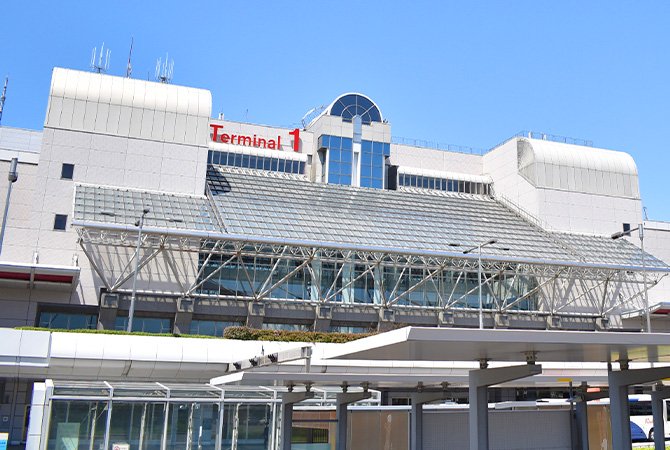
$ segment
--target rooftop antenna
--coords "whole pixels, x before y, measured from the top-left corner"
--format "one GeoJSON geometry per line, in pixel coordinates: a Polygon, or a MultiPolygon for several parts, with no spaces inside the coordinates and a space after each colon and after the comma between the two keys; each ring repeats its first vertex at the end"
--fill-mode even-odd
{"type": "Polygon", "coordinates": [[[5,77],[4,88],[3,86],[2,94],[0,97],[0,123],[1,123],[3,111],[6,98],[6,93],[8,82],[8,77],[5,77]]]}
{"type": "Polygon", "coordinates": [[[93,48],[92,53],[90,66],[92,70],[98,73],[104,73],[108,71],[111,52],[108,48],[105,52],[104,41],[98,54],[96,46],[93,48]]]}
{"type": "MultiPolygon", "coordinates": [[[[649,220],[648,215],[648,211],[647,206],[644,206],[643,209],[644,220],[649,220]]],[[[2,107],[2,103],[4,100],[4,90],[3,93],[3,97],[0,98],[0,118],[1,120],[2,107]]],[[[6,83],[5,86],[6,88],[6,83]]]]}
{"type": "Polygon", "coordinates": [[[163,83],[170,83],[173,77],[174,60],[170,61],[167,52],[166,57],[163,62],[160,57],[156,62],[155,77],[156,81],[163,83]]]}
{"type": "Polygon", "coordinates": [[[132,69],[131,60],[133,47],[134,39],[135,38],[131,37],[131,43],[130,48],[127,65],[126,76],[128,78],[130,78],[132,73],[132,69]]]}

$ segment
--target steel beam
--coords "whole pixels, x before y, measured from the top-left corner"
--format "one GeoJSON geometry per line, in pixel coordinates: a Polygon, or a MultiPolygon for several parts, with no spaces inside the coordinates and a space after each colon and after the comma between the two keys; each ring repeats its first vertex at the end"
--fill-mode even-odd
{"type": "Polygon", "coordinates": [[[298,403],[308,399],[314,398],[314,392],[308,391],[303,392],[291,392],[283,393],[281,397],[282,401],[282,421],[280,450],[291,450],[292,432],[293,407],[295,403],[298,403]]]}
{"type": "Polygon", "coordinates": [[[437,393],[418,393],[412,394],[411,399],[410,430],[410,450],[423,450],[423,404],[439,400],[443,400],[447,398],[447,392],[439,392],[437,393]]]}
{"type": "Polygon", "coordinates": [[[362,392],[350,393],[338,393],[336,396],[336,415],[337,419],[336,442],[336,450],[347,450],[348,430],[348,405],[355,402],[370,398],[373,394],[367,390],[362,392]]]}
{"type": "Polygon", "coordinates": [[[629,412],[628,403],[628,386],[633,385],[654,382],[670,377],[670,367],[663,367],[631,370],[627,369],[627,361],[623,361],[621,366],[625,370],[615,371],[609,370],[608,379],[610,390],[610,406],[612,437],[613,448],[620,450],[632,450],[629,412]]]}
{"type": "Polygon", "coordinates": [[[527,364],[525,365],[513,366],[494,368],[490,369],[486,368],[471,370],[469,374],[469,446],[470,450],[489,450],[488,417],[488,387],[491,386],[535,375],[542,374],[542,366],[533,364],[527,364]]]}

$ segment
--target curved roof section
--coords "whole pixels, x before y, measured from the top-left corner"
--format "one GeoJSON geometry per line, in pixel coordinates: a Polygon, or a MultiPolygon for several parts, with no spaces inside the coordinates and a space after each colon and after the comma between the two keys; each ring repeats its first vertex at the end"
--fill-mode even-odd
{"type": "Polygon", "coordinates": [[[377,105],[368,97],[359,93],[345,93],[333,101],[325,110],[325,114],[336,116],[340,116],[345,121],[351,122],[356,115],[360,116],[364,124],[369,124],[373,122],[383,122],[381,111],[377,105]]]}
{"type": "Polygon", "coordinates": [[[211,93],[207,90],[108,75],[104,74],[66,69],[57,67],[53,69],[45,127],[94,132],[119,136],[189,144],[206,145],[208,123],[211,113],[211,93]]]}
{"type": "Polygon", "coordinates": [[[519,173],[536,187],[566,190],[577,192],[632,198],[639,199],[639,188],[637,168],[633,159],[629,154],[622,152],[567,144],[543,140],[522,138],[518,140],[517,148],[519,173]]]}

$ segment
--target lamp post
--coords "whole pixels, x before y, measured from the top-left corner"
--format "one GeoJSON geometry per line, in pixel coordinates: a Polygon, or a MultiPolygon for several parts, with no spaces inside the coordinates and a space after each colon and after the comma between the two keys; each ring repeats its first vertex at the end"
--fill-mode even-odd
{"type": "MultiPolygon", "coordinates": [[[[475,250],[478,250],[478,281],[479,285],[478,289],[479,317],[479,329],[483,329],[483,313],[482,290],[482,248],[488,245],[496,244],[497,240],[495,239],[490,239],[490,240],[468,249],[463,251],[463,254],[468,254],[475,250]]],[[[501,250],[510,250],[507,248],[501,248],[501,250]]]]}
{"type": "Polygon", "coordinates": [[[141,242],[141,235],[145,216],[150,212],[150,208],[144,208],[141,216],[136,223],[138,227],[137,245],[136,246],[134,275],[133,279],[131,301],[129,310],[127,330],[128,332],[132,331],[133,320],[134,314],[136,294],[136,287],[137,277],[139,266],[139,254],[141,242]]]}
{"type": "Polygon", "coordinates": [[[18,162],[18,158],[12,158],[10,164],[8,176],[8,180],[9,182],[6,199],[2,223],[0,230],[0,254],[1,254],[5,231],[6,224],[8,215],[8,211],[10,202],[10,198],[13,184],[17,181],[18,177],[17,168],[18,162]]]}
{"type": "Polygon", "coordinates": [[[627,231],[622,231],[612,234],[611,239],[615,240],[628,235],[632,232],[638,230],[640,242],[641,256],[641,261],[643,280],[643,284],[645,304],[646,328],[647,333],[651,333],[650,309],[647,285],[646,280],[646,264],[644,248],[644,224],[640,223],[637,227],[627,231]]]}

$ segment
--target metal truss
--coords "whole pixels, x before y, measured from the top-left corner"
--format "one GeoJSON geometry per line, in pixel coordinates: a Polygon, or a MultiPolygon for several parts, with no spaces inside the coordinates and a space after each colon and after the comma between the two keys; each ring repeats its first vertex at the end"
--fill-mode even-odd
{"type": "MultiPolygon", "coordinates": [[[[588,266],[515,262],[486,259],[481,260],[482,284],[477,283],[478,259],[460,256],[441,257],[378,251],[365,251],[297,245],[284,245],[234,240],[171,236],[166,234],[144,234],[142,238],[138,276],[140,294],[217,299],[233,299],[259,302],[275,300],[305,302],[312,304],[364,304],[380,308],[398,309],[415,308],[442,311],[472,310],[478,307],[478,296],[481,288],[485,310],[505,314],[535,314],[553,316],[606,317],[645,309],[644,292],[655,285],[666,274],[648,271],[645,286],[642,271],[631,271],[624,268],[603,268],[588,266]],[[150,289],[144,281],[161,277],[161,289],[150,289]]],[[[105,289],[111,292],[126,292],[131,280],[137,235],[131,232],[113,231],[78,227],[79,244],[105,289]]]]}

